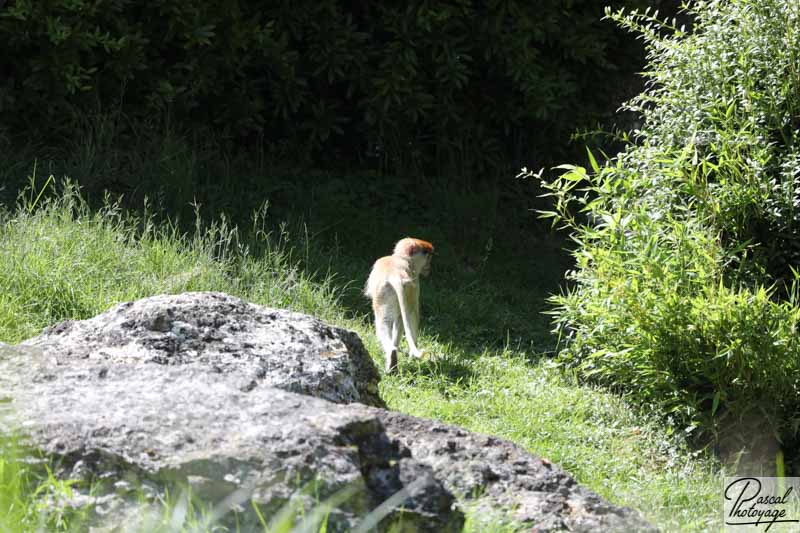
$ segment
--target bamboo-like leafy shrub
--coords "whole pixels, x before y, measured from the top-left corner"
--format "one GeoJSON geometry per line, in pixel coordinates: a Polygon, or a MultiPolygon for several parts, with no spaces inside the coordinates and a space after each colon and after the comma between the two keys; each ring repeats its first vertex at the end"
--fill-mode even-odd
{"type": "Polygon", "coordinates": [[[800,4],[783,0],[716,0],[695,2],[689,8],[696,20],[692,34],[645,13],[609,12],[609,18],[644,37],[649,51],[646,90],[627,105],[644,119],[628,148],[601,166],[591,156],[592,170],[565,165],[562,176],[546,184],[555,203],[554,211],[543,214],[570,228],[577,243],[575,271],[569,273],[570,289],[552,299],[555,323],[563,341],[559,361],[582,377],[627,393],[636,402],[656,407],[687,428],[716,429],[730,421],[754,416],[767,421],[783,440],[795,438],[800,420],[800,303],[797,285],[800,251],[800,4]]]}

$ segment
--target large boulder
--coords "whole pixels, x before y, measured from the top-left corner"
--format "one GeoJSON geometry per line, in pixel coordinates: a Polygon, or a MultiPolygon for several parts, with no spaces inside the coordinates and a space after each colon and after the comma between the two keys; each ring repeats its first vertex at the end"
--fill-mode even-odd
{"type": "Polygon", "coordinates": [[[375,406],[384,406],[377,389],[379,374],[359,337],[351,331],[331,326],[311,316],[252,304],[223,293],[198,292],[175,295],[161,295],[121,304],[89,320],[63,322],[46,329],[42,334],[21,344],[41,348],[53,368],[66,365],[74,371],[100,371],[114,367],[137,366],[143,376],[157,376],[167,367],[182,367],[181,371],[189,374],[210,372],[237,378],[244,389],[260,386],[271,386],[340,403],[358,402],[375,406]]]}
{"type": "Polygon", "coordinates": [[[142,504],[187,489],[199,500],[215,504],[214,516],[220,524],[248,531],[260,529],[258,512],[268,517],[293,505],[306,509],[306,517],[331,502],[328,531],[348,531],[371,519],[379,531],[400,525],[406,531],[460,531],[466,508],[535,526],[539,531],[651,530],[634,511],[610,505],[577,483],[561,469],[505,441],[363,404],[381,405],[377,392],[378,373],[357,336],[303,315],[259,307],[216,292],[150,298],[122,305],[87,321],[63,323],[18,346],[0,346],[0,412],[4,425],[21,428],[32,447],[57,459],[58,475],[79,480],[73,500],[59,504],[92,506],[95,522],[111,529],[143,518],[142,504]]]}

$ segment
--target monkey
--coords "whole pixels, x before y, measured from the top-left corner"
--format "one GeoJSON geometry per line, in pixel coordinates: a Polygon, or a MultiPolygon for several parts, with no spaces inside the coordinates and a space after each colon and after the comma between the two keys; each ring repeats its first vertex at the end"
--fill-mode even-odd
{"type": "Polygon", "coordinates": [[[380,258],[374,263],[364,290],[364,295],[371,299],[374,313],[376,333],[385,355],[385,370],[388,374],[396,367],[401,324],[404,330],[410,354],[420,359],[424,353],[418,348],[417,341],[419,323],[420,287],[419,276],[429,276],[434,248],[432,244],[423,240],[407,237],[397,242],[392,255],[380,258]]]}

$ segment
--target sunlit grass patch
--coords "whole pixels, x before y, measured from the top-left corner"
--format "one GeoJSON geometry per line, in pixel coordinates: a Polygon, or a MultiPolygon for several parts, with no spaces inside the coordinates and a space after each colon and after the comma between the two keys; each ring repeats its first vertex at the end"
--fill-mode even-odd
{"type": "Polygon", "coordinates": [[[336,314],[335,295],[324,278],[313,281],[298,266],[287,246],[287,234],[273,235],[262,226],[263,220],[256,213],[253,231],[244,239],[238,230],[223,220],[206,225],[198,220],[193,233],[184,233],[167,220],[157,223],[151,213],[136,215],[124,211],[110,199],[100,210],[91,210],[74,185],[66,181],[54,192],[50,190],[40,197],[23,198],[16,212],[4,214],[0,222],[0,302],[0,339],[6,342],[17,342],[39,333],[44,327],[64,319],[86,319],[104,311],[114,304],[157,294],[193,291],[223,291],[255,302],[329,317],[336,314]]]}

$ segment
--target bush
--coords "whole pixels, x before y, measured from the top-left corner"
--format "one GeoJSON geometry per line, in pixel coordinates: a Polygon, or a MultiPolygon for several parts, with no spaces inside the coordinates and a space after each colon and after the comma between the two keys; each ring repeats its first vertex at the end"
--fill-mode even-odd
{"type": "MultiPolygon", "coordinates": [[[[88,113],[117,111],[134,118],[168,117],[226,130],[238,139],[264,140],[311,157],[329,167],[334,159],[357,165],[367,158],[387,169],[447,171],[478,175],[534,148],[544,153],[564,142],[578,120],[591,127],[609,106],[616,106],[633,71],[639,67],[640,52],[609,25],[598,24],[600,10],[595,2],[506,2],[482,4],[467,1],[355,4],[333,0],[265,3],[252,0],[158,0],[146,3],[123,0],[11,0],[0,4],[0,121],[17,132],[31,125],[46,132],[68,126],[88,113]]],[[[642,0],[625,0],[626,5],[642,4],[642,0]]]]}
{"type": "Polygon", "coordinates": [[[645,13],[608,12],[611,19],[644,37],[649,50],[646,90],[626,106],[642,115],[643,125],[634,143],[601,168],[590,155],[593,172],[565,164],[564,174],[545,185],[557,204],[554,211],[543,214],[570,228],[578,245],[574,253],[577,268],[567,275],[572,287],[553,299],[555,323],[565,342],[558,361],[581,376],[624,392],[637,402],[653,405],[687,428],[715,429],[746,416],[764,417],[783,440],[794,436],[800,419],[800,341],[796,335],[800,314],[796,270],[800,240],[798,232],[800,196],[800,132],[800,4],[778,0],[695,1],[690,10],[696,20],[692,34],[645,13]]]}

